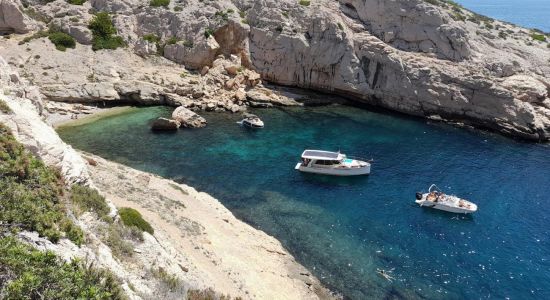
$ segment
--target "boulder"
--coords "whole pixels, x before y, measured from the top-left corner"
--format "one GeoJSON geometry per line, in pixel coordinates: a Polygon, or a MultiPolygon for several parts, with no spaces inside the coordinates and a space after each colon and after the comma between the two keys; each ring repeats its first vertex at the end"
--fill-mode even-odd
{"type": "Polygon", "coordinates": [[[27,16],[21,9],[23,6],[19,0],[0,0],[0,33],[8,33],[6,34],[16,33],[20,34],[22,33],[26,33],[34,29],[35,25],[34,21],[27,16]]]}
{"type": "Polygon", "coordinates": [[[181,41],[171,45],[166,45],[164,49],[164,57],[170,60],[183,64],[187,67],[196,69],[200,69],[206,66],[211,65],[216,57],[220,47],[212,35],[211,37],[205,38],[203,37],[191,47],[190,47],[181,41]]]}
{"type": "Polygon", "coordinates": [[[172,118],[182,125],[181,126],[188,128],[201,128],[206,126],[207,122],[204,118],[192,111],[182,106],[175,108],[172,114],[172,118]]]}
{"type": "Polygon", "coordinates": [[[229,66],[225,66],[225,69],[228,74],[233,76],[238,74],[239,68],[239,66],[237,65],[227,65],[229,66]]]}
{"type": "Polygon", "coordinates": [[[151,130],[156,131],[173,131],[177,130],[180,126],[180,124],[178,121],[161,117],[154,121],[151,126],[151,130]]]}

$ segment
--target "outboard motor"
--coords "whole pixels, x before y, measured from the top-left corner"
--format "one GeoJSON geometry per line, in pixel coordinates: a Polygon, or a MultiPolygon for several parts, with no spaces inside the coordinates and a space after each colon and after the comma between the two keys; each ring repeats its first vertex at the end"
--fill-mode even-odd
{"type": "Polygon", "coordinates": [[[421,200],[423,195],[421,192],[416,192],[416,198],[417,200],[421,200]]]}

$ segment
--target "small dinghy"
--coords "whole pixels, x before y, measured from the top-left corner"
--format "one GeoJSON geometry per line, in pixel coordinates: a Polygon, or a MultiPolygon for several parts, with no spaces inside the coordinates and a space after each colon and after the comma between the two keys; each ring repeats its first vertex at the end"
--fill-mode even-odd
{"type": "Polygon", "coordinates": [[[477,205],[473,203],[455,196],[445,194],[439,190],[435,184],[432,184],[429,189],[427,193],[416,192],[416,202],[421,206],[437,209],[454,213],[462,213],[466,214],[476,212],[477,210],[477,205]]]}
{"type": "Polygon", "coordinates": [[[237,123],[243,126],[245,126],[251,128],[262,128],[264,127],[264,123],[258,116],[251,114],[245,114],[244,119],[237,123]]]}

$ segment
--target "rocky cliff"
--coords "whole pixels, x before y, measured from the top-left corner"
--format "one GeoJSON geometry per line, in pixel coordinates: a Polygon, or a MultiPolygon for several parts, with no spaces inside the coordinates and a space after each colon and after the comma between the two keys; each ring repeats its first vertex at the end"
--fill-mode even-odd
{"type": "Polygon", "coordinates": [[[278,0],[170,1],[167,6],[152,6],[148,0],[88,0],[82,5],[72,5],[63,0],[52,1],[30,0],[2,0],[0,26],[5,33],[22,33],[48,27],[70,34],[78,43],[75,49],[59,52],[43,37],[26,42],[18,35],[2,42],[0,53],[38,85],[47,99],[58,101],[92,101],[115,100],[149,103],[181,104],[199,109],[220,107],[227,110],[244,110],[247,88],[243,76],[226,84],[237,75],[222,68],[210,76],[208,68],[222,64],[213,62],[223,56],[230,62],[258,72],[264,79],[275,83],[319,90],[347,96],[357,101],[413,115],[470,124],[533,140],[548,140],[550,136],[550,49],[543,34],[475,14],[449,1],[433,0],[367,0],[313,1],[278,0]],[[92,51],[93,36],[88,26],[93,14],[101,10],[110,13],[119,34],[129,45],[124,49],[92,51]],[[187,72],[185,68],[194,69],[201,72],[187,72]]]}

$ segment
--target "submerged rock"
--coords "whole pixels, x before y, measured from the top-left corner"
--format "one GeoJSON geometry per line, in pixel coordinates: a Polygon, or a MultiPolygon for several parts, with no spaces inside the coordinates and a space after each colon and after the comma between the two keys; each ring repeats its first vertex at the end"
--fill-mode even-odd
{"type": "Polygon", "coordinates": [[[161,117],[154,121],[151,126],[151,130],[156,131],[173,131],[177,130],[180,126],[180,124],[178,121],[161,117]]]}
{"type": "Polygon", "coordinates": [[[182,106],[176,108],[172,114],[172,118],[177,122],[181,124],[181,126],[188,128],[201,128],[206,126],[207,122],[204,118],[192,111],[182,106]]]}

